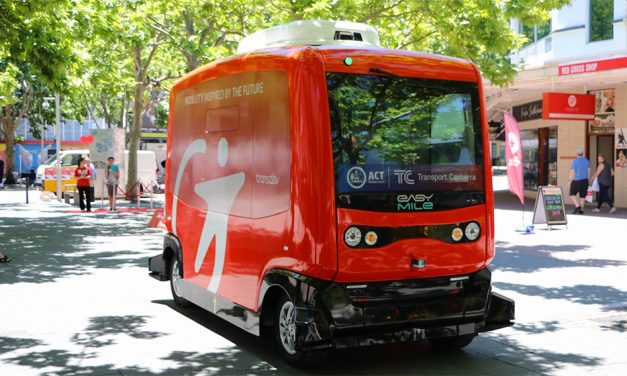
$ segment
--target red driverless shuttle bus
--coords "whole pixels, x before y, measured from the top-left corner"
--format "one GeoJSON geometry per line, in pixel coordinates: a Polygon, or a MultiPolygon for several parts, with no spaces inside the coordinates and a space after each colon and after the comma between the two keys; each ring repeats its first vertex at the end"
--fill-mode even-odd
{"type": "Polygon", "coordinates": [[[489,146],[480,72],[467,60],[380,48],[377,32],[362,24],[326,21],[300,21],[252,34],[241,42],[239,55],[206,65],[178,80],[171,91],[165,214],[167,231],[162,254],[149,259],[150,275],[162,281],[169,280],[175,303],[183,305],[192,303],[256,335],[275,335],[281,352],[294,365],[301,366],[321,362],[331,349],[395,342],[428,340],[438,348],[462,348],[479,333],[512,325],[515,302],[491,291],[491,273],[488,266],[494,255],[494,221],[489,146]]]}

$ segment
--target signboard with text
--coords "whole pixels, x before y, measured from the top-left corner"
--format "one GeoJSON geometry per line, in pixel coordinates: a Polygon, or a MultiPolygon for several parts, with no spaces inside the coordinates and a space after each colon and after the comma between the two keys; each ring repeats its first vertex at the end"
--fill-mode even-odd
{"type": "Polygon", "coordinates": [[[521,122],[533,120],[542,119],[542,100],[532,102],[512,107],[512,114],[517,122],[521,122]]]}
{"type": "Polygon", "coordinates": [[[627,57],[616,58],[593,61],[570,64],[562,65],[558,66],[558,73],[560,76],[581,74],[616,69],[627,68],[627,57]]]}
{"type": "Polygon", "coordinates": [[[538,189],[536,199],[532,224],[547,224],[548,226],[557,225],[566,225],[567,223],[566,214],[563,197],[563,193],[561,187],[549,186],[540,186],[538,189]]]}
{"type": "Polygon", "coordinates": [[[563,93],[543,93],[542,118],[546,120],[593,120],[595,117],[595,95],[563,93]]]}

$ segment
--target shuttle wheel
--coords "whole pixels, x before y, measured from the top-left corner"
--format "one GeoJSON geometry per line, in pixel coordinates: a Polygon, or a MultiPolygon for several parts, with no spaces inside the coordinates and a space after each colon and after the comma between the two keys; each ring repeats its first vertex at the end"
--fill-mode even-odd
{"type": "Polygon", "coordinates": [[[171,290],[174,302],[179,306],[184,307],[189,307],[193,305],[181,296],[178,290],[179,288],[177,282],[182,279],[182,269],[180,266],[180,262],[177,256],[173,256],[173,257],[170,263],[169,277],[171,290]]]}
{"type": "Polygon", "coordinates": [[[275,328],[276,340],[280,351],[289,363],[295,367],[300,368],[307,368],[319,365],[325,362],[329,354],[329,350],[302,351],[297,348],[296,337],[297,328],[294,318],[294,304],[285,294],[278,302],[277,306],[274,313],[276,315],[275,320],[276,323],[275,328]]]}
{"type": "Polygon", "coordinates": [[[434,349],[438,351],[446,351],[457,350],[462,348],[468,345],[473,341],[476,336],[475,334],[469,334],[465,335],[451,337],[439,338],[429,340],[434,349]]]}

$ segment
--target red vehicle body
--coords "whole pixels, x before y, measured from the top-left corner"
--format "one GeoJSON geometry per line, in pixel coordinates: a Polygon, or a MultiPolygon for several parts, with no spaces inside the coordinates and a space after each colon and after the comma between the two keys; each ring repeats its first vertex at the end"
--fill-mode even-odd
{"type": "Polygon", "coordinates": [[[514,302],[491,291],[488,265],[494,255],[494,223],[489,144],[480,73],[472,63],[464,60],[396,50],[334,46],[297,46],[267,49],[211,63],[178,80],[171,93],[166,174],[166,235],[163,253],[150,259],[151,275],[160,280],[170,280],[176,303],[192,302],[254,334],[275,333],[288,360],[300,365],[321,357],[328,349],[381,343],[427,339],[442,347],[463,347],[479,332],[512,325],[514,302]],[[436,107],[429,113],[434,123],[447,125],[452,119],[466,119],[473,161],[471,165],[442,162],[426,166],[423,155],[447,161],[446,150],[458,150],[463,136],[441,129],[438,141],[430,124],[431,136],[417,141],[393,142],[407,134],[405,123],[427,124],[421,110],[436,107]],[[413,98],[434,98],[415,107],[395,108],[391,98],[384,112],[376,106],[403,91],[401,103],[413,98]],[[369,137],[362,145],[370,151],[359,151],[360,136],[369,137]],[[430,140],[413,154],[411,148],[430,140]],[[385,184],[393,190],[379,191],[385,184]],[[382,129],[392,121],[399,124],[382,129]],[[388,155],[396,146],[402,150],[388,155]]]}

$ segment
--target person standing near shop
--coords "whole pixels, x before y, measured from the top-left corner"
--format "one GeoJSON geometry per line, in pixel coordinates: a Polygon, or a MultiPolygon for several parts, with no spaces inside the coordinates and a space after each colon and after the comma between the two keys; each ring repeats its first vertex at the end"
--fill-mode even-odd
{"type": "Polygon", "coordinates": [[[77,181],[77,187],[79,194],[79,203],[81,211],[85,210],[85,207],[87,212],[91,212],[91,201],[90,182],[91,172],[89,166],[88,160],[82,158],[79,162],[79,167],[75,171],[74,175],[77,181]]]}
{"type": "Polygon", "coordinates": [[[583,210],[589,181],[590,171],[590,162],[583,155],[583,149],[576,149],[577,158],[571,163],[569,178],[570,188],[570,196],[575,208],[572,214],[584,214],[583,210]]]}
{"type": "Polygon", "coordinates": [[[115,160],[113,156],[109,156],[107,160],[108,164],[105,173],[105,178],[109,199],[110,208],[109,211],[112,212],[116,212],[116,196],[117,186],[119,181],[120,171],[118,165],[114,163],[115,160]]]}
{"type": "Polygon", "coordinates": [[[595,174],[590,178],[590,185],[596,179],[598,179],[599,189],[599,195],[597,208],[593,209],[593,212],[600,212],[603,203],[606,202],[610,207],[609,213],[612,214],[617,211],[613,204],[613,199],[610,197],[609,190],[612,184],[614,174],[614,170],[611,165],[607,162],[605,157],[602,153],[597,156],[598,164],[595,174]]]}

